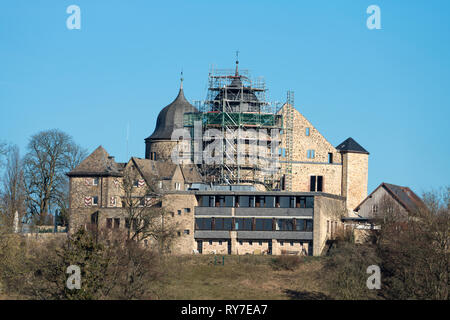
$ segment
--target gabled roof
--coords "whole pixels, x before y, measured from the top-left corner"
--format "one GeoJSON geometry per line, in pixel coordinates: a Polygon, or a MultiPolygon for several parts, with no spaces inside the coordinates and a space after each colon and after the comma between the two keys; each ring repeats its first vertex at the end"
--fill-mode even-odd
{"type": "Polygon", "coordinates": [[[369,152],[365,149],[352,138],[350,137],[336,147],[337,150],[343,152],[347,152],[362,153],[369,154],[369,152]]]}
{"type": "Polygon", "coordinates": [[[69,177],[78,176],[121,176],[121,169],[119,165],[115,162],[114,157],[111,157],[103,147],[100,146],[96,149],[85,159],[73,170],[67,174],[69,177]]]}
{"type": "Polygon", "coordinates": [[[133,157],[132,160],[135,164],[137,168],[141,173],[146,181],[149,183],[157,178],[159,180],[172,179],[173,176],[177,167],[177,165],[173,163],[166,161],[158,161],[147,159],[142,159],[133,157]]]}
{"type": "Polygon", "coordinates": [[[195,164],[188,164],[186,165],[182,165],[180,166],[183,176],[185,180],[185,183],[200,183],[202,182],[202,178],[195,164]]]}
{"type": "Polygon", "coordinates": [[[367,197],[356,207],[354,211],[358,211],[363,204],[367,199],[371,198],[374,193],[380,188],[384,188],[398,203],[410,213],[416,212],[421,208],[425,207],[425,204],[423,202],[410,188],[382,182],[368,197],[367,197]]]}

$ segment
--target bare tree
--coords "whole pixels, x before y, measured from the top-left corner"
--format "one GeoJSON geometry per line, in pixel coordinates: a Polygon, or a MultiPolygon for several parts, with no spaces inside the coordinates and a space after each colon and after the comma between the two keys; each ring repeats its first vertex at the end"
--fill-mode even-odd
{"type": "Polygon", "coordinates": [[[440,191],[431,191],[423,195],[424,206],[418,206],[416,211],[406,214],[400,211],[398,207],[389,204],[381,206],[380,232],[377,242],[379,254],[382,260],[383,284],[386,288],[385,292],[386,298],[397,299],[449,299],[449,293],[449,267],[450,255],[449,251],[450,231],[450,220],[449,201],[450,190],[448,187],[440,191]]]}
{"type": "Polygon", "coordinates": [[[28,146],[28,151],[24,159],[24,174],[26,190],[28,195],[27,200],[28,212],[35,222],[39,224],[45,223],[51,210],[51,206],[54,209],[66,203],[65,198],[68,192],[66,172],[69,171],[79,164],[86,153],[82,148],[77,145],[69,135],[54,128],[53,130],[43,131],[31,137],[28,146]]]}
{"type": "Polygon", "coordinates": [[[175,236],[177,228],[177,224],[168,219],[168,213],[162,206],[163,194],[159,193],[156,187],[156,179],[147,176],[147,181],[141,181],[142,177],[134,166],[128,166],[124,171],[121,187],[123,192],[122,201],[127,227],[127,239],[135,241],[155,241],[158,245],[161,253],[169,250],[172,241],[175,236]]]}
{"type": "Polygon", "coordinates": [[[25,205],[26,195],[24,186],[22,162],[20,156],[19,148],[16,146],[9,147],[7,158],[5,172],[3,180],[3,186],[1,194],[1,200],[3,208],[3,217],[2,221],[7,228],[11,230],[15,213],[17,212],[19,216],[19,222],[25,211],[25,205]]]}

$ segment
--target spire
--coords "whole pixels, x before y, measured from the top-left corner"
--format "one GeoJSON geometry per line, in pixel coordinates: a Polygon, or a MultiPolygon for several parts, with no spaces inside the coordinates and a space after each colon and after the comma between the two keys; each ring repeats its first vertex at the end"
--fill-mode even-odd
{"type": "Polygon", "coordinates": [[[180,86],[180,90],[183,90],[183,79],[184,81],[183,76],[183,71],[181,71],[180,86]]]}
{"type": "Polygon", "coordinates": [[[236,68],[235,75],[236,77],[239,76],[238,68],[239,60],[239,56],[238,58],[239,54],[239,51],[236,51],[236,68]]]}

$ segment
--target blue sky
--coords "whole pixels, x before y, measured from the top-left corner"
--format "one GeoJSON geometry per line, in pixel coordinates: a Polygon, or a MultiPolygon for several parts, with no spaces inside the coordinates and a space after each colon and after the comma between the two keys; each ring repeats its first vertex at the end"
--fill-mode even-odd
{"type": "Polygon", "coordinates": [[[351,136],[370,152],[369,169],[369,192],[383,181],[408,186],[419,193],[428,189],[449,184],[450,55],[450,40],[449,1],[351,0],[331,1],[171,1],[53,0],[41,1],[3,0],[0,4],[0,139],[19,145],[23,154],[29,137],[40,130],[58,128],[72,135],[77,143],[92,151],[101,144],[119,161],[126,161],[126,127],[129,122],[129,155],[144,157],[144,139],[153,132],[158,112],[175,98],[178,91],[180,70],[184,71],[185,96],[191,101],[205,99],[208,72],[211,65],[221,68],[233,68],[236,50],[240,50],[240,67],[251,71],[253,76],[265,76],[271,100],[284,100],[288,89],[295,91],[295,105],[334,146],[351,136]],[[73,3],[81,8],[81,30],[69,30],[66,26],[66,8],[73,3]],[[374,3],[381,8],[381,30],[368,30],[366,8],[374,3]]]}

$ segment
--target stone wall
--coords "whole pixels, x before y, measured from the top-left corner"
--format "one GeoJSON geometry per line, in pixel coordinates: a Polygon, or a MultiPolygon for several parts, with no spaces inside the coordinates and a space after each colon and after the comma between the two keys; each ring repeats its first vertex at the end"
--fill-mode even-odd
{"type": "Polygon", "coordinates": [[[346,202],[348,211],[353,211],[367,196],[368,172],[368,154],[347,152],[343,154],[343,165],[342,196],[347,198],[346,202]]]}
{"type": "Polygon", "coordinates": [[[332,239],[332,234],[336,233],[331,231],[344,227],[340,219],[346,214],[345,206],[345,202],[343,198],[332,198],[321,196],[316,196],[314,204],[313,241],[313,255],[316,256],[321,255],[328,239],[332,239]]]}
{"type": "MultiPolygon", "coordinates": [[[[299,191],[310,192],[310,176],[323,176],[323,192],[337,195],[341,195],[342,163],[342,159],[341,155],[301,113],[294,109],[293,114],[293,128],[292,179],[292,191],[299,191]],[[309,159],[308,154],[308,150],[314,150],[314,157],[309,159]],[[332,159],[329,159],[329,154],[331,154],[332,159]],[[307,128],[309,131],[309,136],[307,133],[307,128]]],[[[287,124],[286,111],[286,106],[279,111],[283,114],[283,125],[285,128],[287,124]]],[[[286,148],[286,139],[287,130],[284,130],[282,137],[281,149],[286,148]]],[[[280,161],[286,161],[288,157],[283,157],[283,152],[280,161]]],[[[287,166],[283,162],[283,167],[287,166]]]]}
{"type": "Polygon", "coordinates": [[[177,141],[165,140],[156,140],[148,142],[148,146],[146,148],[146,158],[150,160],[150,153],[156,153],[156,159],[152,159],[154,160],[163,161],[163,160],[167,160],[171,161],[171,158],[172,152],[178,143],[177,141]]]}

